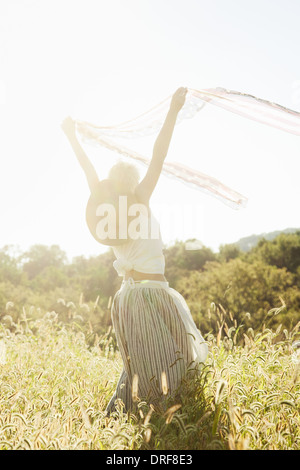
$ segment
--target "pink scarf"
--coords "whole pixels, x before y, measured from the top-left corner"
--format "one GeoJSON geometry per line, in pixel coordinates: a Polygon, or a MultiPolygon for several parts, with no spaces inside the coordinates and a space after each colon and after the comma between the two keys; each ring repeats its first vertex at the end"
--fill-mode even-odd
{"type": "MultiPolygon", "coordinates": [[[[221,88],[200,90],[188,89],[185,104],[178,115],[177,124],[183,120],[194,117],[207,103],[218,106],[247,118],[254,120],[296,135],[300,136],[300,113],[274,103],[246,94],[221,88]]],[[[92,143],[104,147],[149,166],[150,160],[142,155],[124,146],[124,140],[158,133],[162,126],[170,105],[171,95],[152,109],[133,119],[117,125],[105,127],[97,126],[87,122],[76,120],[76,132],[83,142],[92,143]]],[[[212,177],[178,163],[172,162],[164,162],[162,173],[186,184],[216,197],[233,208],[237,209],[246,205],[247,198],[212,177]]]]}

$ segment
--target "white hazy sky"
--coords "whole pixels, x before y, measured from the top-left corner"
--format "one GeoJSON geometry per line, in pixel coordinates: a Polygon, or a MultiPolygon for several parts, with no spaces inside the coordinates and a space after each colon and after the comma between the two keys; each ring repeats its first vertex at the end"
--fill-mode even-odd
{"type": "MultiPolygon", "coordinates": [[[[22,250],[36,243],[57,244],[70,256],[97,254],[106,250],[91,237],[85,224],[85,208],[89,193],[85,178],[60,128],[64,116],[70,115],[102,125],[117,124],[147,110],[182,86],[200,89],[218,86],[255,95],[300,111],[300,66],[299,55],[300,33],[300,4],[298,0],[16,0],[0,0],[0,206],[1,216],[0,247],[9,244],[17,245],[22,250]]],[[[299,208],[300,138],[207,105],[193,120],[186,121],[176,128],[167,159],[185,163],[217,178],[250,198],[246,209],[235,211],[216,200],[162,176],[152,200],[152,206],[161,222],[164,241],[170,243],[176,239],[197,238],[216,251],[220,244],[231,243],[247,235],[300,226],[299,208]]],[[[90,155],[100,177],[106,177],[110,154],[93,148],[90,155]]],[[[152,144],[147,143],[146,156],[151,156],[152,144]]]]}

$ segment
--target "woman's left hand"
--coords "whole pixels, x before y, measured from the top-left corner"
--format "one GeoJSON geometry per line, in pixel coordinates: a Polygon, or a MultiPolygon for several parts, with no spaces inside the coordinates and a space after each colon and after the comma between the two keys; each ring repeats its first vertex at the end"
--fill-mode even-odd
{"type": "Polygon", "coordinates": [[[69,116],[65,118],[61,124],[61,127],[64,132],[67,136],[70,136],[75,134],[75,123],[73,119],[69,116]]]}

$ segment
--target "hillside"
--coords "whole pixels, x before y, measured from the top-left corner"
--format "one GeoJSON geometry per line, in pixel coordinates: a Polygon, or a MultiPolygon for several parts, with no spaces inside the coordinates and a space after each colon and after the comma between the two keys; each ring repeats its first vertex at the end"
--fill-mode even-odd
{"type": "Polygon", "coordinates": [[[269,241],[273,240],[274,239],[279,235],[283,233],[286,234],[293,233],[297,233],[295,232],[300,231],[300,228],[287,228],[287,229],[279,231],[275,231],[266,233],[258,234],[259,235],[255,234],[240,239],[235,243],[234,244],[238,246],[242,251],[247,252],[257,245],[258,241],[264,238],[269,241]]]}

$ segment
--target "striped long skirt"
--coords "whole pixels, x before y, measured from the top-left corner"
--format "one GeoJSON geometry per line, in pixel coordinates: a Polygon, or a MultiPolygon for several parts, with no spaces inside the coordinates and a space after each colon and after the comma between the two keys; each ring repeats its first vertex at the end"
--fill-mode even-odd
{"type": "Polygon", "coordinates": [[[191,370],[199,370],[206,359],[208,350],[205,342],[194,322],[188,307],[182,296],[175,290],[169,287],[168,282],[154,281],[134,281],[130,279],[123,282],[120,289],[115,295],[112,306],[111,314],[117,341],[123,362],[123,369],[115,392],[106,409],[108,414],[115,410],[118,398],[122,401],[125,411],[133,410],[138,399],[147,400],[148,403],[161,403],[163,398],[175,395],[180,388],[182,381],[191,370]]]}

